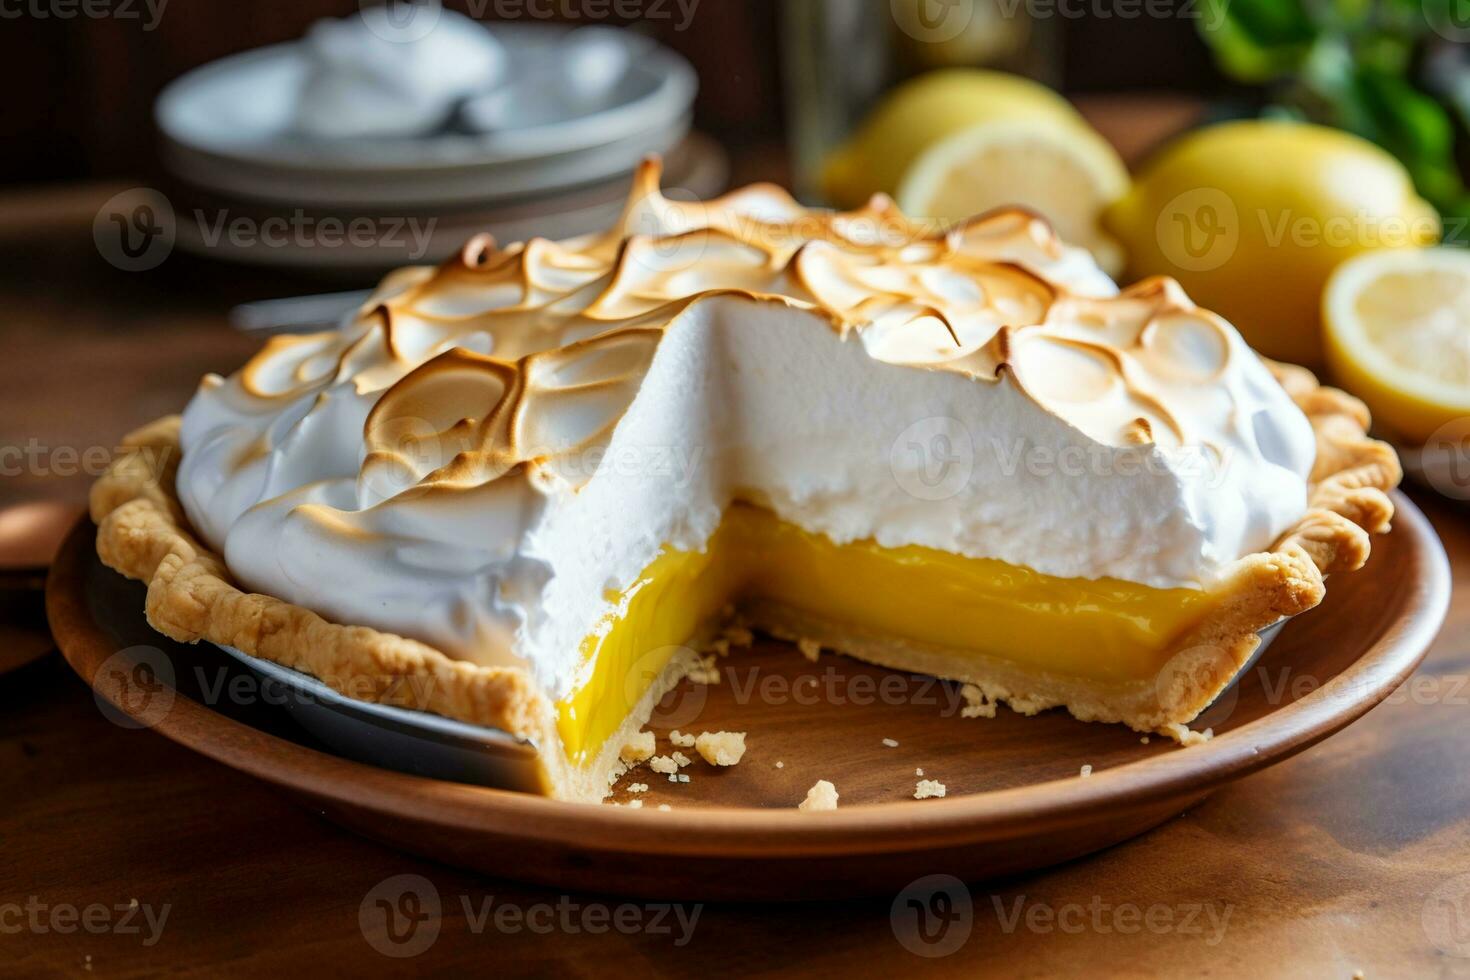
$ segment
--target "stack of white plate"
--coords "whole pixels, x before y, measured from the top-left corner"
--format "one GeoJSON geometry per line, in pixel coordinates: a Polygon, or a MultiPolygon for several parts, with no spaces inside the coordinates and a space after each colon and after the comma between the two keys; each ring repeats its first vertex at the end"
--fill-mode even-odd
{"type": "MultiPolygon", "coordinates": [[[[697,78],[681,56],[632,32],[595,27],[601,45],[625,45],[621,74],[586,112],[521,112],[522,92],[505,93],[512,106],[500,124],[481,131],[448,125],[419,135],[325,138],[304,135],[297,121],[297,107],[313,63],[306,41],[277,45],[223,59],[184,75],[165,88],[155,107],[166,167],[181,184],[171,192],[181,248],[216,258],[257,264],[361,269],[440,259],[452,253],[468,235],[485,230],[505,242],[533,235],[564,237],[604,227],[617,213],[634,166],[648,154],[664,154],[666,183],[699,198],[720,192],[726,179],[726,159],[716,143],[689,131],[697,78]],[[370,229],[345,242],[348,228],[370,229]]],[[[572,31],[548,25],[496,24],[491,32],[504,54],[506,79],[535,79],[558,67],[572,31]]]]}

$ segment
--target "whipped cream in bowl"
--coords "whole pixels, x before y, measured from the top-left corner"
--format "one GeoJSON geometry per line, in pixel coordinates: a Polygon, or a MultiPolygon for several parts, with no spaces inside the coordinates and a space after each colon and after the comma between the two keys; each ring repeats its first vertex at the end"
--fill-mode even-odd
{"type": "Polygon", "coordinates": [[[914,225],[881,197],[859,213],[808,212],[780,190],[761,184],[701,205],[663,198],[656,165],[646,164],[620,221],[606,233],[560,242],[535,239],[502,247],[479,239],[446,266],[397,272],[336,332],[277,339],[233,377],[208,377],[185,413],[177,491],[193,525],[246,587],[286,599],[332,618],[422,640],[463,661],[524,666],[553,699],[577,683],[579,643],[662,549],[701,550],[732,500],[755,500],[789,523],[842,543],[866,539],[1001,560],[1055,576],[1120,579],[1156,587],[1204,588],[1235,558],[1263,549],[1303,515],[1315,446],[1311,424],[1234,330],[1163,279],[1119,291],[1084,253],[1061,243],[1039,217],[1003,210],[945,230],[914,225]],[[940,434],[964,477],[935,493],[926,448],[940,434]]]}
{"type": "Polygon", "coordinates": [[[295,107],[294,131],[306,137],[327,139],[423,136],[443,126],[459,101],[488,90],[504,79],[509,58],[492,31],[470,18],[435,5],[412,4],[402,13],[386,4],[364,7],[358,14],[339,20],[322,20],[313,25],[300,45],[306,68],[295,107]]]}
{"type": "MultiPolygon", "coordinates": [[[[232,55],[186,73],[166,86],[154,106],[169,165],[212,187],[274,198],[280,196],[279,181],[312,173],[411,175],[424,182],[458,171],[492,168],[499,182],[486,180],[479,197],[497,198],[506,182],[525,183],[524,169],[560,170],[587,157],[609,157],[604,166],[579,175],[582,182],[628,173],[643,153],[668,151],[687,132],[698,83],[692,67],[676,52],[630,31],[604,27],[567,28],[545,23],[482,23],[431,4],[371,6],[348,18],[317,22],[305,38],[232,55]],[[270,175],[282,167],[290,170],[278,180],[270,175]]],[[[401,200],[437,199],[407,184],[399,192],[401,200]]]]}

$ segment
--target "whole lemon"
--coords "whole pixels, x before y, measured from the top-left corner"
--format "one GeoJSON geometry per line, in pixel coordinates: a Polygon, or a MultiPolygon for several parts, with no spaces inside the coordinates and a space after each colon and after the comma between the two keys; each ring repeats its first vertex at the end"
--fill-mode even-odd
{"type": "Polygon", "coordinates": [[[1079,113],[1062,97],[1045,86],[1023,77],[997,71],[958,68],[930,71],[895,88],[875,108],[846,143],[833,152],[824,165],[821,177],[823,194],[835,205],[848,208],[861,206],[875,191],[895,195],[905,174],[922,152],[944,139],[982,123],[1016,120],[1043,120],[1064,127],[1087,128],[1079,113]]]}
{"type": "Polygon", "coordinates": [[[1323,287],[1334,268],[1347,258],[1375,249],[1426,246],[1440,239],[1440,222],[1435,210],[1415,193],[1408,173],[1392,156],[1370,142],[1338,130],[1292,121],[1256,120],[1219,124],[1201,129],[1172,142],[1141,171],[1129,192],[1104,213],[1104,224],[1125,246],[1129,278],[1166,274],[1177,279],[1195,301],[1229,319],[1253,347],[1269,356],[1319,368],[1323,355],[1320,316],[1323,287]]]}

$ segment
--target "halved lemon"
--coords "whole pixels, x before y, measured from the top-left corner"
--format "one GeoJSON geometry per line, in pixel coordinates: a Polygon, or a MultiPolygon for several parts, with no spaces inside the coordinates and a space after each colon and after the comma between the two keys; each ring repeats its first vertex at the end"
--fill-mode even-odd
{"type": "Polygon", "coordinates": [[[948,137],[981,124],[1014,119],[1042,120],[1066,128],[1087,128],[1080,114],[1059,94],[1030,79],[1002,72],[977,69],[949,69],[927,72],[900,85],[885,96],[843,144],[835,149],[825,162],[821,176],[822,192],[830,204],[844,208],[859,208],[874,193],[896,194],[903,177],[923,152],[948,137]]]}
{"type": "Polygon", "coordinates": [[[996,207],[1022,205],[1046,217],[1064,241],[1088,249],[1105,271],[1116,275],[1123,262],[1119,243],[1103,230],[1100,219],[1104,209],[1128,191],[1128,174],[1117,154],[1101,136],[1083,126],[1066,124],[1044,117],[987,122],[955,133],[924,151],[909,168],[898,188],[897,203],[906,214],[954,223],[996,207]]]}
{"type": "Polygon", "coordinates": [[[828,158],[822,172],[822,190],[831,205],[858,208],[875,192],[891,194],[910,217],[960,221],[995,207],[1022,204],[1048,218],[1064,240],[1093,250],[1101,265],[1110,273],[1117,273],[1122,253],[1112,236],[1101,231],[1100,216],[1103,208],[1126,193],[1128,174],[1116,152],[1062,96],[1035,81],[1002,72],[977,69],[948,69],[928,72],[896,88],[873,111],[851,137],[828,158]]]}
{"type": "Polygon", "coordinates": [[[1379,424],[1405,440],[1422,444],[1446,424],[1470,417],[1470,249],[1444,247],[1431,249],[1378,251],[1362,254],[1341,264],[1329,278],[1322,297],[1327,359],[1339,383],[1365,401],[1379,424]]]}

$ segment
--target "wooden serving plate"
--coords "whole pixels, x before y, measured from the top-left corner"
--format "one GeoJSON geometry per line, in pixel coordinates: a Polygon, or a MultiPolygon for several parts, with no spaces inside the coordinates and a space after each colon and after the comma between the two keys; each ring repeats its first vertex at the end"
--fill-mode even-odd
{"type": "Polygon", "coordinates": [[[1215,728],[1212,741],[1186,749],[1115,726],[1083,724],[1055,711],[1026,719],[1002,708],[994,719],[959,718],[952,688],[827,655],[814,664],[772,640],[728,657],[721,684],[673,691],[651,725],[668,753],[667,729],[747,731],[749,750],[740,765],[720,770],[696,761],[677,785],[643,767],[623,779],[613,799],[627,801],[629,782],[648,783],[643,809],[568,804],[540,797],[413,776],[346,760],[323,751],[276,707],[251,697],[220,697],[220,678],[242,669],[220,650],[172,644],[148,628],[143,616],[143,590],[99,565],[93,549],[95,529],[87,520],[76,525],[53,566],[48,587],[49,622],[66,658],[124,724],[147,724],[175,741],[281,788],[331,821],[404,850],[489,874],[569,888],[673,899],[794,899],[894,892],[924,875],[942,872],[973,881],[1066,861],[1140,834],[1197,803],[1225,783],[1285,759],[1349,724],[1391,693],[1416,667],[1446,614],[1451,581],[1443,548],[1419,509],[1396,493],[1397,516],[1391,534],[1377,539],[1366,570],[1333,578],[1325,604],[1289,623],[1261,661],[1195,725],[1215,728]],[[825,778],[837,785],[843,805],[836,813],[805,813],[794,808],[812,782],[825,778]],[[917,767],[949,788],[945,799],[912,800],[917,767]],[[157,698],[137,696],[146,681],[157,698]]]}

